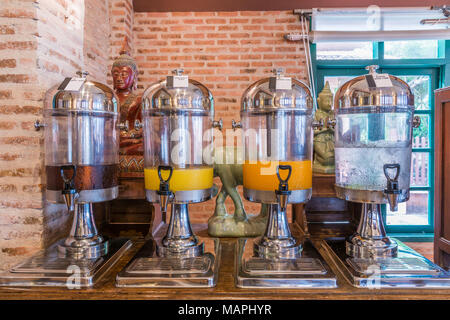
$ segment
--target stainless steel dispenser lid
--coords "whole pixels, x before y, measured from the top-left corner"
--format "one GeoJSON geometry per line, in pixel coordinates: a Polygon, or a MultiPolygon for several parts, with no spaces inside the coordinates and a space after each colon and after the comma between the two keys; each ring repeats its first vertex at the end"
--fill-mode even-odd
{"type": "Polygon", "coordinates": [[[195,80],[191,79],[186,76],[182,75],[183,71],[181,68],[173,71],[174,74],[149,86],[144,92],[142,99],[142,106],[144,111],[157,110],[191,111],[207,112],[213,115],[214,111],[214,105],[213,96],[206,86],[195,80]]]}
{"type": "Polygon", "coordinates": [[[345,113],[350,111],[357,112],[380,112],[380,109],[386,108],[390,111],[402,111],[414,108],[414,96],[408,84],[399,78],[388,74],[380,74],[375,71],[379,66],[373,65],[365,68],[369,70],[369,74],[356,77],[348,81],[339,88],[335,95],[335,99],[334,104],[336,113],[345,113]]]}
{"type": "Polygon", "coordinates": [[[271,77],[265,78],[257,81],[248,87],[241,98],[241,112],[261,112],[281,110],[303,110],[312,112],[313,106],[313,99],[310,90],[306,84],[296,79],[288,77],[283,77],[281,68],[274,71],[275,75],[271,77]]]}
{"type": "Polygon", "coordinates": [[[97,113],[109,113],[118,114],[118,100],[113,90],[107,86],[101,83],[87,80],[86,77],[89,74],[86,72],[77,72],[78,76],[77,78],[67,78],[59,85],[53,87],[46,93],[45,104],[45,109],[51,109],[61,111],[87,111],[97,113]]]}

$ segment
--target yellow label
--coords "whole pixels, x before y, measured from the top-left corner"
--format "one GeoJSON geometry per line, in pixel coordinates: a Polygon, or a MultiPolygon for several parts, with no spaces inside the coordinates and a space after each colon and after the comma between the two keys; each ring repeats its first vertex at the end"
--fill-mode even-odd
{"type": "MultiPolygon", "coordinates": [[[[174,192],[177,191],[199,190],[211,188],[213,183],[213,168],[209,167],[201,167],[203,168],[174,169],[172,176],[169,182],[170,190],[174,192]]],[[[159,190],[160,184],[157,168],[144,168],[145,188],[149,190],[159,190]]],[[[164,170],[162,172],[162,176],[165,180],[168,176],[168,171],[164,170]]]]}
{"type": "MultiPolygon", "coordinates": [[[[243,166],[243,183],[245,188],[250,189],[268,191],[273,191],[279,188],[279,182],[276,171],[278,165],[290,165],[292,169],[292,173],[288,182],[288,186],[290,190],[299,190],[310,189],[312,186],[312,163],[309,159],[304,161],[271,161],[263,164],[259,162],[250,163],[246,161],[243,166]]],[[[289,170],[280,170],[280,175],[282,179],[286,178],[289,170]]]]}

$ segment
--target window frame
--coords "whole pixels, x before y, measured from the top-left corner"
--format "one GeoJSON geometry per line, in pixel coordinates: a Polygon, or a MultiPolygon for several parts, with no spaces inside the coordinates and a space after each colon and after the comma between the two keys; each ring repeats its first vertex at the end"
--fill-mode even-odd
{"type": "Polygon", "coordinates": [[[428,210],[429,225],[386,225],[386,211],[384,205],[382,208],[386,231],[391,235],[400,236],[403,240],[416,241],[432,241],[434,232],[434,122],[434,90],[446,86],[450,86],[450,40],[439,40],[438,45],[438,54],[439,58],[431,59],[384,59],[384,42],[373,42],[373,59],[318,60],[316,53],[316,44],[310,44],[312,65],[312,68],[315,75],[314,82],[316,90],[316,96],[323,89],[325,76],[331,76],[360,75],[368,73],[364,68],[369,65],[378,65],[381,72],[385,72],[397,75],[430,75],[430,110],[417,110],[414,114],[426,114],[430,116],[430,124],[429,128],[430,138],[430,147],[425,149],[418,149],[414,148],[413,151],[426,151],[430,153],[429,168],[429,187],[411,187],[411,190],[421,190],[425,189],[429,191],[428,210]]]}

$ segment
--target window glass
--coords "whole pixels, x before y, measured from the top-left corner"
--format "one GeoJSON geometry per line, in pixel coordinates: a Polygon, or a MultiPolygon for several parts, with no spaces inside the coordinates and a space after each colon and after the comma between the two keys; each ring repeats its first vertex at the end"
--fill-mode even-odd
{"type": "Polygon", "coordinates": [[[324,79],[324,86],[327,81],[328,81],[330,86],[330,90],[332,91],[333,95],[334,96],[339,87],[342,85],[346,82],[357,76],[355,75],[352,76],[325,76],[324,79]]]}
{"type": "Polygon", "coordinates": [[[399,78],[408,83],[412,90],[414,95],[415,107],[416,110],[430,110],[430,84],[431,78],[427,75],[408,75],[404,76],[398,76],[399,78]]]}
{"type": "Polygon", "coordinates": [[[394,212],[390,211],[389,206],[390,205],[386,205],[386,221],[387,225],[428,225],[428,213],[429,191],[411,191],[410,198],[407,202],[399,203],[398,206],[398,211],[394,212]]]}
{"type": "Polygon", "coordinates": [[[373,42],[324,42],[316,44],[316,56],[318,60],[328,60],[351,59],[373,59],[373,42]]]}
{"type": "Polygon", "coordinates": [[[413,136],[412,147],[415,148],[429,148],[430,146],[429,141],[430,131],[429,133],[430,121],[430,116],[428,115],[416,115],[420,117],[421,122],[419,127],[413,129],[413,136]]]}
{"type": "Polygon", "coordinates": [[[410,40],[406,41],[384,41],[384,59],[405,59],[438,58],[438,40],[410,40]]]}
{"type": "Polygon", "coordinates": [[[425,187],[429,185],[429,152],[413,152],[411,160],[411,187],[425,187]]]}

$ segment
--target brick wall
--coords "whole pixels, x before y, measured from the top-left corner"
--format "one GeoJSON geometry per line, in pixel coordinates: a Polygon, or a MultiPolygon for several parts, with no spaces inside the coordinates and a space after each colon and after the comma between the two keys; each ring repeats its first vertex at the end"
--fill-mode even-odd
{"type": "Polygon", "coordinates": [[[51,1],[11,0],[2,0],[0,7],[0,269],[6,269],[41,248],[50,244],[63,235],[67,230],[69,218],[63,205],[54,205],[44,202],[45,177],[43,173],[44,158],[43,133],[34,131],[33,123],[37,118],[42,119],[43,99],[46,91],[52,86],[61,82],[64,77],[73,75],[77,70],[85,68],[100,81],[106,81],[107,57],[104,53],[109,51],[109,44],[104,34],[109,27],[108,13],[104,1],[96,0],[51,1]],[[85,2],[89,9],[85,11],[85,2]]]}
{"type": "Polygon", "coordinates": [[[129,40],[129,44],[133,50],[133,37],[132,30],[134,21],[133,2],[132,0],[109,0],[109,11],[110,15],[109,20],[110,25],[109,44],[109,54],[107,82],[112,88],[112,78],[110,72],[111,67],[115,59],[118,55],[123,43],[124,37],[127,36],[129,40]]]}
{"type": "MultiPolygon", "coordinates": [[[[186,74],[206,85],[211,91],[215,100],[216,119],[223,118],[224,128],[231,128],[231,119],[239,120],[240,100],[243,91],[253,82],[270,75],[273,68],[283,67],[286,74],[307,82],[306,64],[302,44],[287,42],[283,37],[285,33],[301,31],[298,16],[293,15],[291,11],[251,11],[249,12],[170,12],[134,13],[133,36],[134,55],[139,65],[139,80],[138,87],[141,91],[153,82],[167,75],[175,68],[183,68],[186,74]]],[[[204,203],[192,205],[190,209],[192,222],[200,222],[205,223],[214,211],[215,199],[204,203]]],[[[259,212],[259,205],[245,202],[246,210],[251,213],[259,212]]],[[[231,200],[227,199],[228,213],[232,212],[231,200]]]]}
{"type": "MultiPolygon", "coordinates": [[[[305,61],[301,45],[287,42],[282,38],[285,33],[301,30],[297,18],[289,12],[207,12],[133,13],[132,0],[72,0],[43,1],[21,0],[4,0],[0,6],[0,269],[5,269],[32,253],[60,237],[67,229],[68,216],[63,205],[51,205],[44,202],[45,179],[43,175],[43,132],[34,132],[33,123],[36,118],[42,118],[43,100],[45,91],[79,69],[88,70],[94,79],[111,84],[109,69],[120,48],[124,35],[128,35],[139,67],[139,91],[166,75],[174,68],[184,68],[187,74],[205,84],[212,92],[215,98],[216,118],[223,118],[225,128],[230,128],[232,119],[239,119],[239,102],[241,94],[252,82],[269,75],[272,68],[285,67],[286,74],[306,81],[305,61]]],[[[193,222],[206,222],[214,209],[214,199],[205,203],[193,205],[191,209],[193,222]]],[[[259,211],[259,205],[246,203],[246,207],[251,213],[259,211]]]]}

